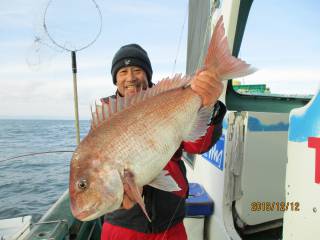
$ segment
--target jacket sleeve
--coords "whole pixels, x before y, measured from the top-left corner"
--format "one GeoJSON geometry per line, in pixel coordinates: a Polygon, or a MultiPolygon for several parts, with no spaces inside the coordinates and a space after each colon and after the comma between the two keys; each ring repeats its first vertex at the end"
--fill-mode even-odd
{"type": "Polygon", "coordinates": [[[218,140],[220,137],[222,133],[222,122],[226,112],[226,108],[224,104],[222,102],[218,101],[214,106],[213,115],[209,124],[206,134],[195,141],[193,142],[182,142],[182,146],[184,151],[191,154],[201,154],[208,151],[218,140]]]}

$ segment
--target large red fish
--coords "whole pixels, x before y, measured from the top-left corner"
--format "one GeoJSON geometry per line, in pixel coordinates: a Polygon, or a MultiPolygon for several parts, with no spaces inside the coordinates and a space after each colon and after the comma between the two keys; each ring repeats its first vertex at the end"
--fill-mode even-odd
{"type": "MultiPolygon", "coordinates": [[[[172,79],[163,80],[153,87],[132,97],[117,98],[117,100],[97,107],[93,118],[91,130],[79,145],[73,155],[70,168],[70,181],[69,186],[71,209],[74,216],[78,219],[84,221],[91,220],[119,208],[123,200],[124,193],[134,197],[147,216],[139,188],[147,184],[166,191],[176,191],[180,188],[174,181],[163,169],[183,141],[195,140],[204,135],[206,131],[208,122],[211,116],[212,107],[201,107],[203,101],[189,86],[191,78],[177,75],[172,79]]],[[[222,16],[217,23],[209,47],[204,68],[219,75],[222,80],[246,75],[255,71],[243,61],[232,56],[230,52],[224,30],[222,16]]]]}

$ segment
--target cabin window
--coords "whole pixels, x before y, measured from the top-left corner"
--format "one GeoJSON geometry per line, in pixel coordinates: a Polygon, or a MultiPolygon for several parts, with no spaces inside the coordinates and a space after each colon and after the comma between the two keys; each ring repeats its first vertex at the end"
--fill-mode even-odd
{"type": "MultiPolygon", "coordinates": [[[[249,96],[256,100],[266,101],[266,98],[273,98],[274,102],[263,102],[269,105],[270,112],[274,108],[280,112],[285,112],[290,110],[294,107],[298,107],[307,103],[317,91],[319,87],[320,77],[320,31],[318,27],[318,9],[320,9],[320,1],[292,1],[286,0],[280,1],[273,0],[269,1],[253,1],[247,20],[238,56],[260,70],[249,76],[233,79],[229,84],[237,95],[239,101],[242,95],[247,102],[249,96]],[[282,107],[277,105],[270,104],[282,101],[284,105],[295,101],[291,108],[282,107]],[[300,98],[300,102],[296,101],[300,98]]],[[[239,102],[235,104],[229,101],[234,110],[260,110],[258,109],[252,109],[253,105],[247,104],[248,109],[244,106],[240,106],[239,102]]]]}
{"type": "Polygon", "coordinates": [[[320,2],[316,1],[291,1],[287,0],[279,1],[274,0],[270,1],[253,1],[243,38],[239,56],[258,68],[259,71],[250,76],[245,77],[233,80],[233,87],[238,93],[247,94],[251,94],[302,97],[311,98],[317,89],[320,78],[320,31],[318,27],[320,2]]]}

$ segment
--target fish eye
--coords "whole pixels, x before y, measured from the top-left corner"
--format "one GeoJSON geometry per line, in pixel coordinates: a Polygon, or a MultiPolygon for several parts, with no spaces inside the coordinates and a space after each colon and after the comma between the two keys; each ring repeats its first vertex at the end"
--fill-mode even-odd
{"type": "Polygon", "coordinates": [[[78,184],[79,189],[84,190],[86,190],[88,188],[88,184],[87,180],[83,179],[79,181],[78,184]]]}

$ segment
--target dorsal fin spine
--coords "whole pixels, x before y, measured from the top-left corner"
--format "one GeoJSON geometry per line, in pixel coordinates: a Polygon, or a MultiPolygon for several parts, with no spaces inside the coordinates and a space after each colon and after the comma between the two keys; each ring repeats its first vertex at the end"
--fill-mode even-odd
{"type": "Polygon", "coordinates": [[[106,119],[104,107],[104,103],[102,101],[102,107],[101,105],[102,111],[102,121],[104,121],[106,119]]]}
{"type": "Polygon", "coordinates": [[[95,101],[96,111],[96,115],[98,124],[101,122],[100,119],[98,108],[97,104],[95,101]]]}
{"type": "Polygon", "coordinates": [[[112,112],[111,112],[110,99],[107,105],[108,111],[108,117],[111,116],[112,112]]]}
{"type": "Polygon", "coordinates": [[[118,110],[118,97],[116,97],[115,100],[115,106],[114,104],[115,108],[115,112],[119,111],[118,110]]]}
{"type": "Polygon", "coordinates": [[[148,93],[147,91],[142,97],[142,101],[145,101],[147,97],[148,93]]]}
{"type": "Polygon", "coordinates": [[[123,98],[118,98],[116,99],[117,103],[116,105],[117,107],[116,112],[120,112],[122,110],[121,103],[123,98]]]}
{"type": "Polygon", "coordinates": [[[92,117],[91,123],[91,127],[93,130],[94,126],[94,114],[92,110],[92,105],[90,105],[90,109],[92,117]]]}
{"type": "Polygon", "coordinates": [[[110,110],[111,116],[114,112],[114,105],[115,101],[112,97],[109,102],[110,110]]]}
{"type": "Polygon", "coordinates": [[[104,120],[108,118],[109,115],[108,108],[107,104],[108,105],[107,103],[103,103],[103,106],[102,104],[104,111],[105,115],[105,119],[104,120]]]}

